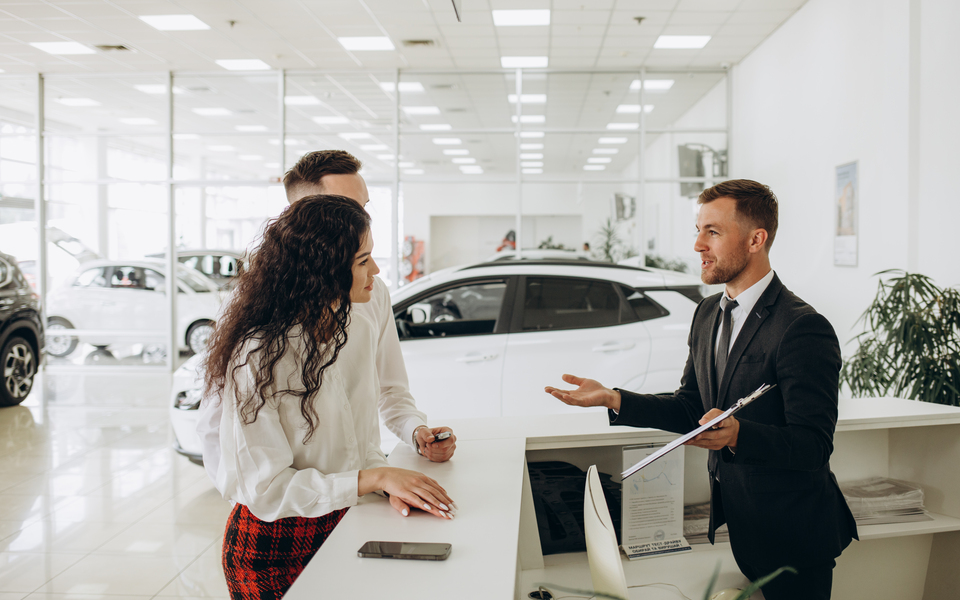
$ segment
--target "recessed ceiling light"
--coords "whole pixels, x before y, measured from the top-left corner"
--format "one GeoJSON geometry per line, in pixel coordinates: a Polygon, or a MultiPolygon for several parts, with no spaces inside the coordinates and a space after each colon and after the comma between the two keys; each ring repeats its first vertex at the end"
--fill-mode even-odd
{"type": "Polygon", "coordinates": [[[88,98],[58,98],[56,101],[61,104],[72,107],[85,107],[100,106],[101,102],[88,98]]]}
{"type": "Polygon", "coordinates": [[[178,15],[143,15],[138,17],[139,19],[158,30],[165,31],[207,30],[211,27],[192,14],[180,14],[178,15]]]}
{"type": "Polygon", "coordinates": [[[452,129],[452,126],[449,124],[422,124],[418,127],[424,131],[448,131],[452,129]]]}
{"type": "MultiPolygon", "coordinates": [[[[542,104],[546,103],[546,94],[521,94],[520,97],[521,104],[542,104]]],[[[508,103],[515,104],[517,100],[517,94],[508,94],[508,103]]]]}
{"type": "MultiPolygon", "coordinates": [[[[424,86],[419,82],[399,82],[399,89],[401,93],[421,93],[425,91],[424,86]]],[[[381,89],[386,92],[393,92],[395,84],[394,82],[389,81],[387,82],[380,82],[381,89]]]]}
{"type": "Polygon", "coordinates": [[[704,47],[710,40],[712,36],[695,36],[673,35],[660,35],[654,45],[655,49],[699,49],[704,47]]]}
{"type": "Polygon", "coordinates": [[[372,134],[365,132],[345,132],[337,135],[341,138],[346,140],[367,139],[372,138],[372,134]]]}
{"type": "Polygon", "coordinates": [[[599,144],[623,144],[627,142],[629,138],[623,137],[601,137],[598,141],[599,144]]]}
{"type": "Polygon", "coordinates": [[[206,149],[211,151],[218,152],[227,152],[234,151],[236,148],[230,145],[211,145],[206,147],[206,149]]]}
{"type": "Polygon", "coordinates": [[[476,159],[471,157],[464,157],[460,158],[455,158],[451,160],[455,164],[472,164],[476,163],[476,159]]]}
{"type": "Polygon", "coordinates": [[[545,134],[541,131],[520,131],[520,138],[543,138],[545,134]]]}
{"type": "Polygon", "coordinates": [[[520,150],[541,150],[544,148],[544,144],[540,143],[520,143],[520,150]]]}
{"type": "Polygon", "coordinates": [[[402,110],[408,115],[436,115],[440,114],[440,109],[436,106],[401,106],[402,110]]]}
{"type": "Polygon", "coordinates": [[[463,141],[459,138],[433,138],[432,140],[434,144],[439,145],[460,145],[463,141]]]}
{"type": "Polygon", "coordinates": [[[606,164],[611,162],[613,160],[609,157],[589,157],[587,160],[588,163],[595,164],[606,164]]]}
{"type": "MultiPolygon", "coordinates": [[[[144,84],[142,85],[135,85],[134,88],[142,93],[151,94],[165,94],[167,91],[167,86],[164,84],[144,84]]],[[[173,94],[182,94],[186,92],[184,88],[176,86],[173,86],[173,94]]]]}
{"type": "Polygon", "coordinates": [[[603,165],[599,165],[590,164],[583,166],[583,170],[590,171],[601,171],[606,169],[607,168],[603,165]]]}
{"type": "Polygon", "coordinates": [[[396,159],[396,157],[392,154],[382,154],[376,156],[377,159],[387,161],[392,161],[396,159]]]}
{"type": "Polygon", "coordinates": [[[469,149],[445,149],[442,154],[449,156],[463,156],[469,154],[469,149]]]}
{"type": "MultiPolygon", "coordinates": [[[[650,92],[667,92],[673,85],[675,81],[671,79],[659,80],[654,80],[648,79],[643,81],[643,90],[650,92]]],[[[640,80],[638,79],[632,82],[630,86],[631,90],[640,90],[640,80]]]]}
{"type": "Polygon", "coordinates": [[[596,148],[592,150],[592,154],[616,154],[620,151],[615,148],[596,148]]]}
{"type": "Polygon", "coordinates": [[[424,174],[424,170],[422,169],[406,169],[405,168],[404,173],[410,175],[420,175],[424,174]]]}
{"type": "Polygon", "coordinates": [[[194,140],[199,139],[199,135],[191,133],[173,133],[173,139],[179,141],[183,141],[194,140]]]}
{"type": "Polygon", "coordinates": [[[350,122],[346,117],[338,116],[318,116],[311,119],[316,123],[322,125],[335,125],[346,124],[350,122]]]}
{"type": "Polygon", "coordinates": [[[462,173],[467,174],[481,174],[484,172],[482,167],[469,165],[470,166],[461,166],[460,169],[462,173]]]}
{"type": "Polygon", "coordinates": [[[537,9],[535,10],[492,10],[493,19],[495,26],[545,26],[550,25],[550,15],[551,11],[548,9],[537,9]]]}
{"type": "Polygon", "coordinates": [[[233,112],[226,108],[220,107],[203,107],[192,109],[192,112],[201,116],[231,116],[233,112]]]}
{"type": "Polygon", "coordinates": [[[366,37],[338,37],[337,39],[346,50],[353,51],[387,51],[394,50],[395,46],[388,37],[382,36],[370,36],[366,37]]]}
{"type": "Polygon", "coordinates": [[[154,125],[157,123],[154,119],[145,117],[128,117],[126,118],[120,118],[119,121],[124,124],[131,125],[154,125]]]}
{"type": "Polygon", "coordinates": [[[609,130],[633,130],[639,128],[639,123],[608,123],[605,127],[609,130]]]}
{"type": "Polygon", "coordinates": [[[361,150],[372,152],[379,151],[384,151],[389,149],[388,145],[382,144],[368,144],[360,146],[361,150]]]}
{"type": "Polygon", "coordinates": [[[543,153],[520,153],[520,160],[536,160],[543,159],[543,153]]]}
{"type": "Polygon", "coordinates": [[[260,155],[239,155],[238,158],[242,161],[260,161],[264,158],[260,155]]]}
{"type": "Polygon", "coordinates": [[[501,64],[502,68],[547,68],[549,60],[547,56],[501,56],[501,64]]]}
{"type": "MultiPolygon", "coordinates": [[[[521,115],[519,119],[520,123],[524,123],[539,124],[545,123],[545,115],[521,115]]],[[[517,123],[517,115],[512,115],[511,119],[513,123],[517,123]]]]}
{"type": "Polygon", "coordinates": [[[521,167],[531,167],[536,168],[543,167],[543,162],[541,161],[524,161],[526,162],[521,162],[521,167]]]}
{"type": "Polygon", "coordinates": [[[284,96],[284,104],[291,106],[301,106],[318,105],[320,104],[320,100],[314,96],[307,95],[303,96],[284,96]]]}
{"type": "Polygon", "coordinates": [[[216,64],[228,70],[236,71],[253,70],[267,70],[271,69],[270,65],[259,59],[218,59],[220,60],[215,60],[216,64]]]}
{"type": "Polygon", "coordinates": [[[68,55],[93,54],[97,51],[87,46],[76,42],[39,42],[35,43],[30,43],[30,45],[40,50],[53,55],[68,55]]]}
{"type": "MultiPolygon", "coordinates": [[[[636,114],[640,112],[640,105],[636,104],[622,104],[617,106],[616,112],[620,114],[636,114]]],[[[643,109],[645,113],[650,113],[654,109],[654,105],[646,104],[648,105],[644,105],[643,109]]]]}
{"type": "Polygon", "coordinates": [[[413,162],[399,162],[398,165],[401,168],[411,168],[413,167],[415,163],[413,162]]]}
{"type": "Polygon", "coordinates": [[[542,168],[523,168],[521,173],[528,174],[542,174],[543,172],[542,168]]]}
{"type": "Polygon", "coordinates": [[[237,125],[234,130],[241,132],[246,132],[250,133],[257,132],[263,132],[268,131],[267,127],[263,125],[237,125]]]}

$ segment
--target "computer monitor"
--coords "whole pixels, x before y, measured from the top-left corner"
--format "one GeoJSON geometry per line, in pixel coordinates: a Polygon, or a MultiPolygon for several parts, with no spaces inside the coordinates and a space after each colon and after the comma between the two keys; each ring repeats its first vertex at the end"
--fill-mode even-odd
{"type": "Polygon", "coordinates": [[[587,471],[584,499],[584,528],[588,561],[595,593],[601,593],[625,599],[628,597],[627,587],[615,531],[603,491],[596,466],[592,464],[587,471]]]}

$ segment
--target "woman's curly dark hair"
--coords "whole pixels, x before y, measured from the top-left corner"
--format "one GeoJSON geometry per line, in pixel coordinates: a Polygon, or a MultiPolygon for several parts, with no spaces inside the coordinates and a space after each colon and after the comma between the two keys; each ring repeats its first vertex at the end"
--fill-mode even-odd
{"type": "Polygon", "coordinates": [[[209,343],[205,361],[205,401],[222,397],[228,375],[236,383],[236,372],[252,361],[256,367],[254,390],[245,397],[237,397],[235,401],[242,423],[252,423],[268,400],[278,394],[288,393],[300,398],[301,413],[307,424],[303,443],[310,441],[318,424],[313,399],[323,382],[324,373],[337,359],[340,351],[347,341],[347,327],[351,309],[350,292],[353,282],[352,268],[355,257],[370,229],[370,217],[357,202],[346,197],[331,195],[314,195],[299,199],[269,223],[262,236],[262,242],[248,262],[249,270],[241,270],[236,287],[209,343]],[[305,352],[298,359],[304,389],[284,389],[286,382],[275,382],[275,367],[288,348],[288,336],[299,325],[305,352]],[[249,353],[240,354],[249,341],[249,353]]]}

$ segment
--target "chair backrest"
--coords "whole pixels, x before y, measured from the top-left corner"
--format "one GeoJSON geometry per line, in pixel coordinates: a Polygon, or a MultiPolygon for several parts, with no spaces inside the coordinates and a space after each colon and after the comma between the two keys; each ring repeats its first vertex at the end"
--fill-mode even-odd
{"type": "Polygon", "coordinates": [[[614,527],[604,495],[596,466],[591,464],[587,472],[584,500],[584,525],[587,553],[594,591],[621,598],[626,600],[628,596],[627,587],[614,527]]]}

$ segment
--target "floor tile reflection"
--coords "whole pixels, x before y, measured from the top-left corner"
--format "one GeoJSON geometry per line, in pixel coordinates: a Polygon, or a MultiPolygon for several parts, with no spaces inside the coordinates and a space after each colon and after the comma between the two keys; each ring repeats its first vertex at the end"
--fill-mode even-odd
{"type": "Polygon", "coordinates": [[[220,547],[224,524],[230,509],[208,481],[203,469],[173,452],[168,412],[170,375],[140,370],[133,373],[91,368],[89,373],[79,370],[41,373],[30,397],[22,406],[0,409],[0,600],[91,600],[95,598],[228,598],[220,561],[220,547]]]}

